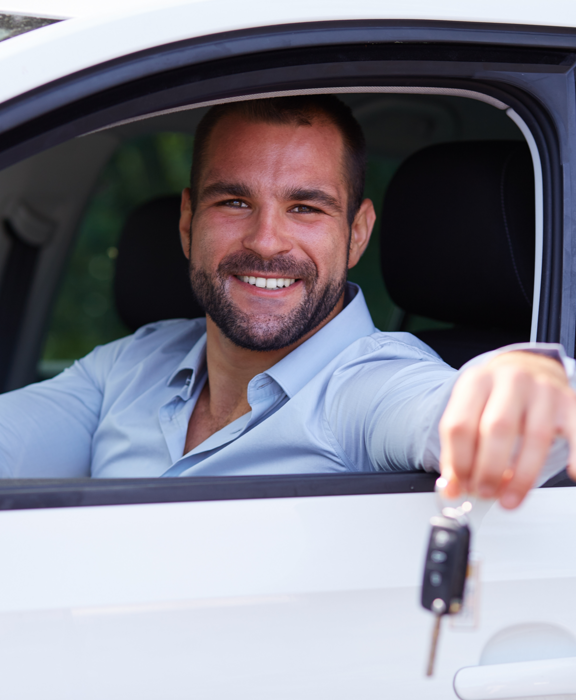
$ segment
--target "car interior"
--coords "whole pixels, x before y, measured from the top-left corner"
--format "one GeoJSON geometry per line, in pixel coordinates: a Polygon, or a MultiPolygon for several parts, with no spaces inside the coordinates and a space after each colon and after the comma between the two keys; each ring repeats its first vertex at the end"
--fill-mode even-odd
{"type": "MultiPolygon", "coordinates": [[[[348,278],[361,286],[377,329],[415,333],[456,369],[476,355],[503,345],[530,340],[535,262],[534,172],[530,152],[521,130],[504,111],[479,99],[439,94],[358,94],[339,95],[351,108],[364,130],[369,153],[365,195],[373,200],[379,217],[369,247],[348,278]]],[[[6,329],[0,356],[1,390],[9,390],[53,376],[98,345],[131,333],[145,323],[168,318],[202,316],[188,285],[187,262],[181,251],[178,230],[180,192],[187,184],[195,128],[207,108],[187,109],[120,124],[70,140],[0,172],[0,326],[6,329]]]]}

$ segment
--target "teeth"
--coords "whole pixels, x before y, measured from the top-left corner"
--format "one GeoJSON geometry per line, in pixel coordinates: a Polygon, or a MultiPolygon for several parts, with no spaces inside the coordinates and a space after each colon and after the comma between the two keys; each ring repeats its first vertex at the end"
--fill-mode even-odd
{"type": "Polygon", "coordinates": [[[297,280],[293,278],[267,278],[251,276],[239,276],[239,279],[246,283],[253,285],[259,288],[276,289],[290,286],[297,280]]]}

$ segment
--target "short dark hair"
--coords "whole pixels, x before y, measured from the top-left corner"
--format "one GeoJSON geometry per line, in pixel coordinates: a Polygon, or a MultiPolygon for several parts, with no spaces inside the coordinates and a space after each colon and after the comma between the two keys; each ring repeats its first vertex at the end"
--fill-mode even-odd
{"type": "Polygon", "coordinates": [[[232,102],[214,106],[206,114],[199,123],[195,136],[190,182],[192,210],[197,206],[199,185],[211,133],[220,120],[229,115],[236,115],[250,122],[273,124],[292,124],[310,126],[316,120],[324,120],[336,126],[342,135],[344,150],[344,161],[343,165],[348,183],[348,198],[347,215],[350,226],[361,204],[363,197],[366,167],[366,149],[364,136],[360,126],[354,117],[349,107],[333,95],[296,95],[298,96],[279,97],[232,102]]]}

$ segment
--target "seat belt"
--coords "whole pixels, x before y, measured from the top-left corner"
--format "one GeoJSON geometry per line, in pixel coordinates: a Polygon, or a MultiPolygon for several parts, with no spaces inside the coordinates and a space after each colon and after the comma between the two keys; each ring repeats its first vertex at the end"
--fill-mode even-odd
{"type": "Polygon", "coordinates": [[[0,235],[6,235],[9,241],[9,249],[3,266],[4,272],[0,281],[0,393],[6,390],[13,366],[19,338],[23,327],[26,308],[40,256],[41,249],[52,237],[55,227],[53,223],[30,209],[27,205],[20,203],[10,208],[2,222],[2,231],[0,235]]]}

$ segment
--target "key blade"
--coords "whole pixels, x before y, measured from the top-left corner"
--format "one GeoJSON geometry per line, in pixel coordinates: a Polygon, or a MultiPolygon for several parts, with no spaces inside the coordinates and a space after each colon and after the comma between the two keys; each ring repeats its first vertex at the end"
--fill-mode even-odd
{"type": "Polygon", "coordinates": [[[431,644],[426,674],[427,677],[432,677],[434,670],[435,662],[440,630],[441,620],[442,622],[442,615],[438,614],[435,618],[432,634],[431,644]]]}

